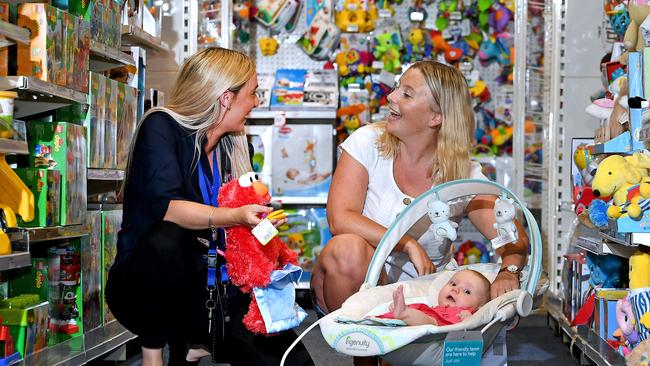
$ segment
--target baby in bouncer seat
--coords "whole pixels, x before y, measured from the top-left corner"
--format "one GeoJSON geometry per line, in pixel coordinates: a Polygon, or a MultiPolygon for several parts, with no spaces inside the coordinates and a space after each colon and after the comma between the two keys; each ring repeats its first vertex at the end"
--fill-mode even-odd
{"type": "Polygon", "coordinates": [[[406,305],[402,284],[393,293],[393,302],[390,306],[390,312],[377,316],[379,318],[399,319],[405,322],[407,326],[424,325],[434,325],[441,326],[453,324],[463,321],[489,301],[490,282],[482,273],[467,269],[456,272],[438,294],[438,305],[431,307],[426,304],[415,303],[406,305]]]}

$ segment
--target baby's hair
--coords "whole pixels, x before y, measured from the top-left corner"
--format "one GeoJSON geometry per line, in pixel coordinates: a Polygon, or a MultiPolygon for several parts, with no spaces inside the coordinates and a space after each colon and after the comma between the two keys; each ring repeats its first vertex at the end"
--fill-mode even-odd
{"type": "Polygon", "coordinates": [[[469,269],[466,270],[470,272],[471,272],[476,276],[482,280],[486,295],[485,297],[485,301],[481,303],[481,307],[482,306],[490,300],[490,289],[491,283],[482,273],[475,270],[469,269]]]}

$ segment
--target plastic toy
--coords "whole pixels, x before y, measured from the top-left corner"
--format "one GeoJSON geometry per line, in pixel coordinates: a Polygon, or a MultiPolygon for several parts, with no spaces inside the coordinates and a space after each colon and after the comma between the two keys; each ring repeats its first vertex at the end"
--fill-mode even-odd
{"type": "Polygon", "coordinates": [[[479,263],[490,263],[490,254],[486,247],[482,243],[475,241],[468,240],[461,245],[457,251],[455,255],[455,260],[459,265],[463,265],[479,263]]]}
{"type": "Polygon", "coordinates": [[[450,15],[458,10],[458,2],[454,0],[444,0],[439,2],[438,7],[438,17],[435,22],[436,29],[443,31],[448,27],[449,23],[449,19],[450,15]]]}
{"type": "Polygon", "coordinates": [[[430,58],[433,46],[432,46],[431,42],[427,39],[426,34],[422,29],[418,28],[412,28],[407,37],[408,42],[406,46],[407,52],[403,58],[405,62],[413,62],[427,58],[430,58]]]}
{"type": "Polygon", "coordinates": [[[460,59],[462,55],[462,50],[451,46],[443,37],[441,32],[437,31],[431,31],[430,34],[434,52],[438,53],[442,52],[446,61],[451,63],[456,61],[460,59]]]}
{"type": "Polygon", "coordinates": [[[576,180],[575,184],[579,186],[587,186],[591,185],[592,180],[598,166],[597,162],[590,153],[586,145],[579,145],[576,149],[573,156],[574,162],[579,170],[580,174],[580,183],[576,180]]]}
{"type": "Polygon", "coordinates": [[[398,30],[388,30],[379,34],[373,38],[373,54],[376,60],[381,60],[383,63],[383,69],[389,72],[393,73],[397,73],[401,66],[400,57],[400,51],[402,48],[402,41],[398,30]]]}
{"type": "Polygon", "coordinates": [[[514,220],[516,211],[514,205],[514,200],[511,198],[496,198],[494,206],[495,222],[493,226],[497,231],[498,236],[503,237],[510,237],[516,239],[518,238],[518,232],[513,220],[514,220]]]}
{"type": "Polygon", "coordinates": [[[324,7],[318,11],[312,20],[306,31],[297,42],[306,54],[315,59],[328,59],[337,45],[340,37],[340,31],[338,27],[331,22],[328,8],[324,7]]]}
{"type": "Polygon", "coordinates": [[[343,5],[343,9],[337,11],[335,18],[335,22],[338,28],[346,32],[359,32],[363,33],[368,32],[374,29],[374,20],[370,14],[365,11],[360,1],[358,0],[344,0],[343,5]]]}
{"type": "Polygon", "coordinates": [[[361,121],[358,115],[366,110],[366,106],[362,104],[355,104],[348,106],[342,107],[337,110],[337,117],[340,118],[342,126],[345,128],[348,133],[351,133],[357,129],[361,126],[361,121]]]}
{"type": "Polygon", "coordinates": [[[449,220],[450,214],[450,208],[446,203],[438,199],[428,202],[428,216],[432,223],[428,230],[428,231],[432,232],[436,240],[443,240],[445,237],[452,241],[456,240],[457,236],[456,229],[459,225],[455,222],[449,220]]]}
{"type": "Polygon", "coordinates": [[[278,43],[276,39],[272,37],[262,37],[264,38],[260,38],[258,42],[262,55],[267,56],[271,56],[276,54],[278,49],[278,43]]]}
{"type": "MultiPolygon", "coordinates": [[[[226,228],[227,240],[225,254],[227,271],[232,283],[240,288],[243,293],[250,293],[255,288],[265,288],[270,282],[270,276],[273,271],[282,269],[287,263],[297,265],[297,254],[288,248],[282,240],[275,236],[265,245],[261,245],[252,233],[249,227],[240,225],[226,228]]],[[[233,180],[221,187],[219,194],[219,206],[234,208],[249,204],[267,205],[271,198],[267,188],[262,182],[257,180],[255,173],[247,173],[237,180],[233,180]]],[[[247,329],[254,333],[266,334],[267,330],[255,297],[253,296],[247,313],[244,317],[243,322],[247,329]]]]}

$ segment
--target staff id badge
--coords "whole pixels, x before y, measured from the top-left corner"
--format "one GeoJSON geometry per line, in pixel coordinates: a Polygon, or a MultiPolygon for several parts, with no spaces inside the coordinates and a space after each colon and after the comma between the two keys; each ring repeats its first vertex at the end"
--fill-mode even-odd
{"type": "Polygon", "coordinates": [[[269,220],[263,219],[257,226],[252,229],[252,233],[258,240],[262,245],[266,245],[270,240],[278,234],[278,231],[269,220]]]}

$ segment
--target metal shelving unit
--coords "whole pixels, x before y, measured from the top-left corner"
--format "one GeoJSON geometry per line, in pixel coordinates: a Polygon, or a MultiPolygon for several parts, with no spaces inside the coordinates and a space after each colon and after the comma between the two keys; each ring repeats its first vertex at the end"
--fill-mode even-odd
{"type": "Polygon", "coordinates": [[[86,355],[84,351],[84,338],[81,336],[64,341],[51,347],[48,347],[36,353],[27,356],[23,361],[22,365],[29,366],[33,365],[34,366],[49,365],[54,366],[68,366],[81,365],[86,362],[86,355]]]}
{"type": "Polygon", "coordinates": [[[69,225],[67,226],[46,227],[38,228],[27,228],[23,229],[29,234],[29,243],[64,239],[75,238],[87,235],[90,233],[90,228],[85,225],[69,225]]]}
{"type": "Polygon", "coordinates": [[[87,179],[90,180],[113,181],[120,181],[124,180],[125,174],[124,170],[108,169],[92,169],[88,168],[87,171],[87,179]]]}
{"type": "Polygon", "coordinates": [[[136,64],[132,56],[118,49],[110,48],[105,45],[91,39],[90,48],[90,68],[92,71],[99,72],[126,65],[135,67],[136,64]]]}
{"type": "Polygon", "coordinates": [[[5,21],[0,21],[0,34],[9,40],[0,40],[0,47],[5,47],[14,44],[14,42],[25,44],[30,44],[30,33],[28,29],[20,27],[5,21]]]}
{"type": "Polygon", "coordinates": [[[602,238],[578,237],[576,244],[578,247],[598,255],[613,254],[622,257],[629,258],[638,248],[638,246],[624,245],[613,241],[605,240],[602,238]]]}
{"type": "Polygon", "coordinates": [[[88,99],[87,94],[61,86],[43,81],[34,77],[18,76],[9,76],[5,77],[0,77],[0,90],[16,90],[20,96],[15,102],[14,118],[19,118],[52,110],[74,103],[86,104],[88,99]]]}
{"type": "Polygon", "coordinates": [[[286,119],[336,119],[336,111],[315,111],[311,110],[301,111],[285,111],[257,110],[253,110],[247,117],[247,119],[274,119],[276,115],[284,114],[286,119]]]}
{"type": "Polygon", "coordinates": [[[561,311],[561,303],[560,299],[550,293],[546,298],[545,305],[548,311],[547,319],[548,325],[558,333],[562,338],[563,342],[569,345],[570,353],[580,358],[580,364],[595,364],[601,366],[626,366],[625,358],[617,352],[604,340],[597,335],[591,328],[582,325],[575,327],[571,327],[567,319],[561,311]]]}
{"type": "Polygon", "coordinates": [[[6,255],[0,256],[0,271],[4,271],[19,268],[27,267],[31,266],[31,257],[29,252],[16,252],[6,255]]]}
{"type": "Polygon", "coordinates": [[[0,154],[12,153],[19,154],[27,154],[29,153],[28,149],[28,145],[26,141],[13,140],[9,139],[0,138],[0,154]]]}
{"type": "Polygon", "coordinates": [[[122,46],[140,46],[152,50],[165,52],[169,52],[169,46],[159,38],[151,35],[140,28],[130,25],[122,25],[122,46]]]}
{"type": "Polygon", "coordinates": [[[85,352],[85,362],[88,362],[124,344],[137,336],[129,331],[116,321],[112,321],[106,325],[87,332],[84,336],[85,352]]]}

